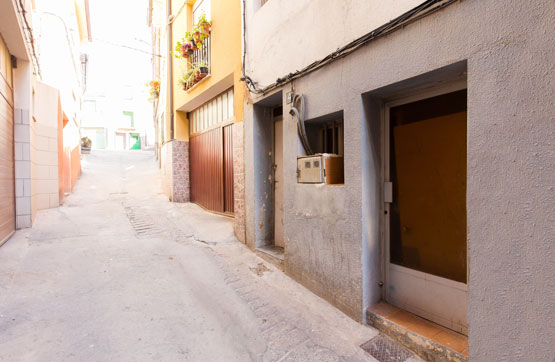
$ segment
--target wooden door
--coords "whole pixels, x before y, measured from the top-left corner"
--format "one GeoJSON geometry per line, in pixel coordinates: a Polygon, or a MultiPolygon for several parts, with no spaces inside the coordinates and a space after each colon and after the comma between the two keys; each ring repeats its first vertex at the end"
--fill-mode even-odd
{"type": "Polygon", "coordinates": [[[196,203],[209,210],[220,212],[224,212],[224,183],[223,150],[223,143],[222,128],[215,128],[215,129],[196,135],[190,139],[190,171],[191,193],[191,201],[196,203]]]}
{"type": "Polygon", "coordinates": [[[234,213],[234,185],[233,162],[233,124],[223,127],[223,153],[224,181],[224,212],[229,213],[234,213]]]}

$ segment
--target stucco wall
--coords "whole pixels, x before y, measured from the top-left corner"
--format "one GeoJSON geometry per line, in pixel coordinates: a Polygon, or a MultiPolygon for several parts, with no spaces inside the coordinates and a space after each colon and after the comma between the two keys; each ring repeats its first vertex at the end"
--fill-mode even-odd
{"type": "Polygon", "coordinates": [[[30,146],[31,178],[31,200],[32,218],[34,219],[37,211],[58,206],[59,202],[58,155],[58,108],[59,94],[58,90],[48,85],[37,81],[34,85],[34,103],[33,116],[30,122],[30,146]]]}
{"type": "MultiPolygon", "coordinates": [[[[345,133],[345,186],[335,188],[298,185],[294,176],[296,141],[294,121],[288,114],[289,107],[284,104],[286,148],[285,161],[285,200],[286,272],[357,319],[361,319],[363,309],[379,297],[379,270],[381,235],[379,217],[383,212],[376,185],[382,182],[375,161],[381,157],[375,148],[377,112],[372,111],[371,102],[384,102],[385,98],[363,99],[363,95],[455,63],[466,62],[467,74],[458,74],[468,80],[468,161],[467,206],[469,264],[469,293],[468,300],[469,352],[471,361],[547,361],[553,358],[552,337],[555,333],[555,289],[553,283],[555,252],[553,241],[555,237],[555,170],[552,166],[555,159],[555,106],[552,100],[555,89],[554,67],[555,45],[552,41],[555,27],[555,8],[551,0],[518,1],[464,0],[370,44],[353,54],[295,82],[295,91],[307,97],[307,119],[343,110],[345,133]]],[[[249,64],[258,64],[249,76],[263,85],[317,58],[309,43],[316,37],[305,34],[306,40],[295,38],[307,48],[302,52],[290,52],[291,40],[286,31],[309,27],[316,15],[308,12],[286,21],[290,13],[313,5],[303,2],[262,13],[271,1],[257,12],[249,41],[249,64]],[[252,45],[254,32],[264,38],[264,43],[252,45]],[[282,54],[275,54],[265,44],[270,44],[282,54]],[[280,35],[272,33],[272,29],[283,31],[280,35]],[[259,29],[266,23],[270,30],[259,29]]],[[[246,179],[247,241],[255,236],[255,165],[253,106],[249,104],[246,113],[246,179]]],[[[334,14],[333,6],[358,9],[350,1],[326,8],[319,4],[319,15],[334,14]]],[[[340,21],[348,24],[354,10],[350,10],[340,21]]],[[[370,20],[364,26],[366,32],[374,28],[370,20]]],[[[358,10],[363,17],[370,13],[358,10]]]]}
{"type": "Polygon", "coordinates": [[[247,73],[262,86],[272,83],[279,77],[286,75],[295,70],[300,69],[323,57],[356,38],[400,15],[410,9],[420,4],[422,0],[400,0],[384,2],[377,0],[352,0],[346,1],[324,0],[315,1],[307,0],[291,0],[269,1],[260,8],[260,0],[247,0],[247,73]]]}
{"type": "MultiPolygon", "coordinates": [[[[221,1],[211,0],[210,8],[212,25],[211,32],[210,65],[210,76],[200,82],[192,89],[187,92],[179,85],[179,81],[187,69],[187,62],[183,59],[173,58],[174,105],[176,109],[182,108],[187,103],[204,93],[210,96],[196,106],[199,106],[232,86],[234,87],[234,116],[235,122],[243,121],[244,85],[241,81],[242,48],[241,27],[241,1],[221,1]],[[227,85],[221,89],[222,83],[227,85]],[[228,83],[227,78],[231,78],[228,83]]],[[[183,10],[173,23],[173,50],[176,44],[192,26],[192,1],[183,10]]],[[[175,112],[176,126],[176,139],[188,141],[189,133],[189,122],[184,112],[175,112]]],[[[172,12],[176,14],[183,2],[182,1],[172,0],[172,12]]],[[[193,111],[185,106],[185,111],[193,111]]]]}

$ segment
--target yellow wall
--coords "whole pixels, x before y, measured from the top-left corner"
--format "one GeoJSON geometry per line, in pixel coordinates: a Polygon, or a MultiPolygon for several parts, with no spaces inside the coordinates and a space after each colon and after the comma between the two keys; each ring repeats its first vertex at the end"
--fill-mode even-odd
{"type": "MultiPolygon", "coordinates": [[[[233,73],[234,83],[234,104],[235,122],[243,122],[244,94],[244,83],[239,80],[242,76],[241,69],[242,56],[241,21],[241,2],[237,0],[211,0],[211,19],[212,23],[211,36],[211,52],[210,77],[204,80],[193,89],[187,92],[179,85],[179,81],[186,70],[186,61],[182,59],[172,58],[173,63],[174,99],[174,110],[208,90],[217,83],[233,73]]],[[[172,24],[173,37],[172,42],[172,51],[176,44],[192,26],[192,10],[194,1],[188,0],[172,0],[172,13],[176,14],[184,2],[188,3],[181,13],[172,24]]],[[[189,123],[184,112],[175,111],[175,118],[176,124],[175,139],[188,141],[189,123]]]]}

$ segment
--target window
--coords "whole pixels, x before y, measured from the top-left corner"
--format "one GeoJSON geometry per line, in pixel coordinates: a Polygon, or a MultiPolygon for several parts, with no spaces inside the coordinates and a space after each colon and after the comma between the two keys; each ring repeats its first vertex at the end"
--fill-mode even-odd
{"type": "Polygon", "coordinates": [[[233,88],[216,97],[211,100],[202,106],[189,113],[190,125],[190,134],[200,133],[217,125],[232,122],[234,118],[234,105],[233,88]]]}
{"type": "MultiPolygon", "coordinates": [[[[323,172],[320,177],[321,182],[330,185],[340,185],[344,184],[344,159],[343,161],[344,149],[343,111],[339,111],[330,114],[305,121],[305,128],[308,141],[313,154],[313,157],[301,157],[301,160],[310,161],[310,165],[305,163],[305,170],[309,168],[322,170],[323,172]],[[318,154],[326,154],[319,157],[318,154]]],[[[304,181],[309,183],[312,181],[304,181]]]]}
{"type": "Polygon", "coordinates": [[[343,155],[344,146],[343,131],[343,111],[335,112],[335,113],[313,119],[305,121],[306,134],[313,153],[326,153],[339,155],[343,155]]]}
{"type": "Polygon", "coordinates": [[[193,8],[193,24],[197,24],[199,17],[204,14],[204,15],[209,22],[211,19],[210,4],[210,0],[198,0],[194,3],[193,8]]]}
{"type": "Polygon", "coordinates": [[[125,120],[124,124],[129,127],[133,128],[134,126],[134,116],[133,112],[127,111],[123,111],[123,115],[125,120]]]}

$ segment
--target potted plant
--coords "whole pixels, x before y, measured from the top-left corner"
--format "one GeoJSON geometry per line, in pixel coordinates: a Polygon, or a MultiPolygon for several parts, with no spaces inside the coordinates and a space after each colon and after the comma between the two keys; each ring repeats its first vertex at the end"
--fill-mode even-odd
{"type": "Polygon", "coordinates": [[[202,29],[203,33],[207,35],[211,34],[210,33],[211,25],[211,21],[208,21],[206,18],[205,14],[203,12],[199,18],[197,23],[199,28],[202,29]]]}
{"type": "Polygon", "coordinates": [[[197,49],[197,47],[193,39],[193,35],[189,32],[186,32],[183,38],[177,42],[174,54],[176,58],[185,58],[185,59],[189,58],[192,53],[197,49]]]}
{"type": "Polygon", "coordinates": [[[193,39],[197,45],[197,47],[202,45],[204,39],[204,35],[197,23],[193,30],[192,36],[193,34],[193,39]]]}
{"type": "Polygon", "coordinates": [[[208,76],[209,70],[208,65],[207,63],[203,61],[198,64],[198,67],[202,78],[204,78],[207,74],[208,76]]]}
{"type": "Polygon", "coordinates": [[[190,88],[194,85],[194,68],[190,68],[187,72],[184,73],[179,82],[181,86],[182,86],[184,90],[188,90],[190,88]]]}
{"type": "Polygon", "coordinates": [[[92,141],[87,137],[82,137],[81,140],[81,152],[84,154],[89,154],[91,151],[92,141]]]}
{"type": "Polygon", "coordinates": [[[156,80],[153,80],[149,82],[148,81],[147,85],[149,88],[151,97],[156,98],[159,96],[160,88],[160,81],[156,80]]]}

